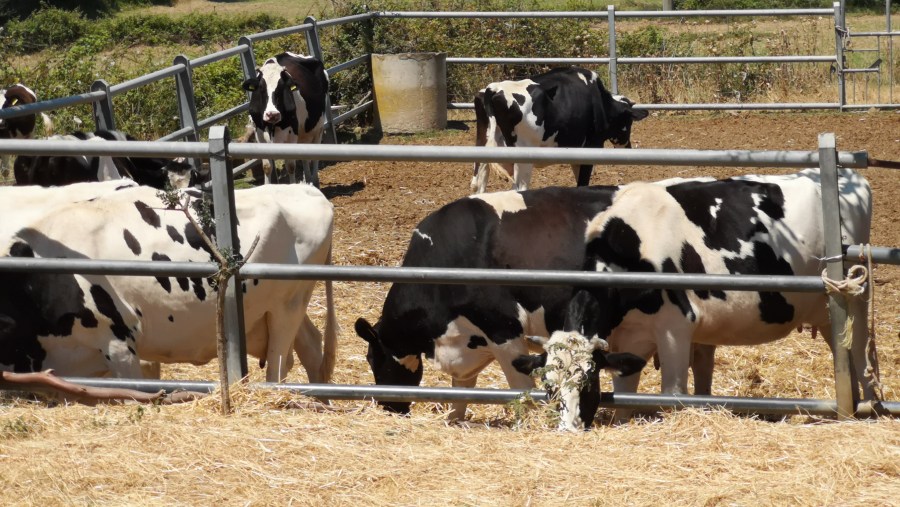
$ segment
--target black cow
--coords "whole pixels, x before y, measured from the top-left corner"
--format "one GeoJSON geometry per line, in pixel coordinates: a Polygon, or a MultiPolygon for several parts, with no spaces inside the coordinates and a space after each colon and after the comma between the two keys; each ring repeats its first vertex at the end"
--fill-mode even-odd
{"type": "MultiPolygon", "coordinates": [[[[257,142],[296,143],[321,143],[324,130],[326,104],[329,82],[323,64],[316,58],[285,52],[268,59],[257,71],[257,75],[244,81],[243,90],[250,92],[250,117],[257,133],[257,142]]],[[[303,180],[318,187],[318,162],[303,160],[303,180]]],[[[287,160],[285,165],[292,183],[296,181],[295,160],[287,160]]],[[[264,162],[265,182],[272,182],[271,172],[273,168],[264,162]]]]}
{"type": "MultiPolygon", "coordinates": [[[[566,307],[573,291],[568,287],[531,287],[471,285],[411,284],[393,284],[387,296],[380,319],[374,326],[361,317],[356,323],[356,332],[369,343],[367,358],[377,384],[418,385],[423,377],[422,355],[433,361],[433,366],[451,375],[454,386],[474,387],[478,373],[496,358],[512,388],[531,388],[534,380],[513,368],[512,361],[530,349],[526,336],[544,336],[563,327],[566,307]]],[[[412,267],[577,270],[583,265],[584,250],[582,246],[587,222],[609,205],[617,187],[551,188],[528,191],[479,194],[452,202],[426,217],[414,230],[402,265],[412,267]]],[[[382,403],[388,410],[409,412],[409,402],[382,403]]],[[[464,417],[466,403],[454,405],[453,417],[464,417]]]]}
{"type": "MultiPolygon", "coordinates": [[[[141,185],[162,189],[167,187],[182,188],[198,183],[198,175],[193,172],[189,164],[182,158],[173,159],[139,157],[73,156],[54,156],[21,156],[17,158],[13,168],[17,185],[58,186],[81,182],[90,182],[114,180],[125,177],[133,180],[141,185]]],[[[66,136],[54,136],[49,139],[62,140],[101,141],[127,141],[136,140],[131,136],[119,131],[100,130],[93,133],[75,132],[66,136]]]]}
{"type": "MultiPolygon", "coordinates": [[[[474,102],[476,117],[476,146],[601,148],[608,139],[616,147],[630,147],[631,124],[648,116],[648,111],[633,108],[633,102],[622,96],[615,96],[606,90],[596,73],[582,68],[566,67],[554,69],[529,79],[492,83],[477,93],[474,102]]],[[[489,173],[488,167],[511,178],[517,191],[528,189],[534,165],[529,163],[509,164],[489,164],[475,163],[471,187],[473,192],[485,192],[489,173]]],[[[578,186],[589,185],[593,165],[573,166],[578,186]]]]}

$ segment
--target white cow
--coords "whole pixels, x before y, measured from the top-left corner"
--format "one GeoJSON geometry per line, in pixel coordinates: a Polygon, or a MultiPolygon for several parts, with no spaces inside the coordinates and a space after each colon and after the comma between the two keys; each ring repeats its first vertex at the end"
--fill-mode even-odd
{"type": "MultiPolygon", "coordinates": [[[[214,289],[206,279],[181,277],[138,277],[22,274],[4,274],[0,289],[0,368],[27,372],[51,367],[64,376],[109,375],[136,379],[142,377],[139,360],[203,364],[216,357],[214,289]]],[[[95,199],[51,207],[52,212],[24,223],[7,244],[9,256],[174,261],[210,261],[210,251],[181,211],[166,209],[153,188],[134,187],[106,193],[95,199]]],[[[328,382],[333,371],[336,350],[337,328],[331,283],[326,281],[326,321],[324,340],[306,314],[315,281],[245,280],[243,284],[248,353],[267,362],[266,381],[282,381],[291,369],[295,350],[311,382],[328,382]]],[[[308,185],[264,186],[235,192],[239,239],[244,253],[258,234],[259,244],[248,261],[289,264],[330,264],[333,206],[318,190],[308,185]]]]}

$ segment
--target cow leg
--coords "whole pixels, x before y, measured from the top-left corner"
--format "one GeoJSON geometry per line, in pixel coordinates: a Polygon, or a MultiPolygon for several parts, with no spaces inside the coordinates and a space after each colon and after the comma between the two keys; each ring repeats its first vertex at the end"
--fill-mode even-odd
{"type": "Polygon", "coordinates": [[[302,320],[297,320],[296,310],[277,309],[267,313],[266,323],[268,332],[268,340],[266,352],[266,382],[278,383],[284,381],[293,366],[293,352],[292,347],[301,331],[303,325],[302,320]]]}
{"type": "Polygon", "coordinates": [[[592,173],[593,167],[592,165],[574,165],[573,163],[572,167],[573,173],[576,180],[577,186],[586,186],[590,185],[590,181],[592,173]]]}
{"type": "MultiPolygon", "coordinates": [[[[461,421],[465,419],[467,404],[466,402],[455,402],[450,405],[451,409],[448,415],[448,420],[452,422],[461,421]]],[[[478,372],[469,378],[463,379],[452,378],[452,386],[457,387],[474,388],[477,382],[478,372]]]]}
{"type": "Polygon", "coordinates": [[[513,189],[519,191],[523,191],[528,189],[533,171],[534,165],[529,163],[517,163],[514,167],[514,184],[513,189]]]}
{"type": "Polygon", "coordinates": [[[687,394],[688,371],[690,364],[692,347],[690,341],[691,333],[684,330],[669,329],[665,331],[665,335],[657,342],[662,378],[662,394],[687,394]]]}
{"type": "Polygon", "coordinates": [[[471,181],[470,188],[473,193],[485,193],[490,173],[488,164],[475,162],[474,165],[473,176],[471,181]]]}
{"type": "Polygon", "coordinates": [[[322,334],[311,321],[307,315],[304,320],[294,342],[294,349],[307,373],[309,383],[320,383],[324,381],[321,369],[323,353],[322,334]]]}
{"type": "Polygon", "coordinates": [[[285,163],[285,169],[288,174],[289,183],[293,184],[297,183],[296,168],[296,160],[285,160],[284,165],[285,163]]]}
{"type": "MultiPolygon", "coordinates": [[[[641,372],[625,377],[614,375],[612,379],[614,393],[636,393],[640,382],[641,372]]],[[[615,408],[613,412],[612,421],[618,424],[627,423],[631,418],[634,411],[630,409],[615,408]]]]}
{"type": "Polygon", "coordinates": [[[303,174],[303,181],[316,187],[319,188],[318,167],[318,161],[306,160],[302,160],[303,174]]]}
{"type": "Polygon", "coordinates": [[[692,351],[691,368],[694,380],[694,395],[711,395],[711,391],[716,345],[693,344],[692,351]]]}

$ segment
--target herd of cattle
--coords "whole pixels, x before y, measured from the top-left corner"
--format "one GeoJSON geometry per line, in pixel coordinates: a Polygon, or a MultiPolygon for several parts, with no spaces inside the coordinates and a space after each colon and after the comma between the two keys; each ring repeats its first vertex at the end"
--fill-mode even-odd
{"type": "MultiPolygon", "coordinates": [[[[777,340],[805,323],[830,334],[825,294],[703,290],[669,290],[602,287],[540,287],[404,283],[391,286],[378,321],[356,320],[355,332],[368,343],[367,359],[377,384],[420,385],[425,361],[451,377],[454,386],[473,387],[481,370],[497,360],[511,388],[532,388],[536,370],[559,399],[561,428],[573,430],[591,426],[599,403],[599,371],[612,370],[614,390],[635,393],[642,368],[655,355],[660,363],[663,393],[686,393],[688,369],[693,369],[696,393],[710,394],[716,345],[753,345],[777,340]]],[[[427,216],[413,231],[401,265],[415,267],[568,270],[607,272],[818,275],[823,267],[824,248],[819,174],[817,168],[781,176],[681,179],[613,186],[588,186],[592,166],[574,166],[577,186],[528,190],[532,165],[475,164],[471,196],[449,203],[427,216]],[[484,193],[491,169],[511,178],[514,191],[484,193]]],[[[25,372],[52,368],[62,375],[134,378],[158,375],[157,362],[206,363],[216,355],[213,333],[216,288],[205,278],[0,273],[0,370],[25,372]]],[[[155,159],[20,156],[15,163],[16,186],[0,187],[0,248],[10,257],[184,261],[208,261],[212,253],[184,212],[168,209],[154,190],[182,180],[187,196],[199,193],[189,186],[199,177],[186,162],[155,159]]],[[[568,66],[526,80],[491,83],[475,96],[476,145],[580,147],[629,146],[632,123],[648,115],[626,98],[609,94],[595,72],[568,66]]],[[[247,352],[266,365],[266,381],[284,381],[296,353],[311,382],[329,382],[336,362],[337,324],[330,281],[326,285],[326,324],[322,334],[306,315],[315,281],[244,280],[243,284],[247,352]]],[[[234,191],[241,245],[260,239],[248,262],[296,264],[330,264],[334,207],[318,189],[316,166],[304,166],[302,183],[234,191]]],[[[250,95],[250,115],[257,142],[321,142],[328,81],[324,68],[315,59],[285,52],[270,59],[242,86],[250,95]]],[[[868,243],[871,218],[871,189],[864,178],[850,169],[839,173],[843,242],[868,243]]],[[[35,120],[0,122],[0,138],[30,138],[35,120]]],[[[854,369],[865,398],[871,398],[863,350],[852,350],[854,369]]],[[[20,84],[6,91],[6,101],[35,102],[35,94],[20,84]],[[14,98],[25,89],[29,98],[14,98]]],[[[86,141],[129,138],[118,131],[73,135],[86,141]]],[[[408,413],[411,403],[384,402],[385,409],[408,413]]],[[[465,404],[457,403],[450,415],[464,418],[465,404]]]]}

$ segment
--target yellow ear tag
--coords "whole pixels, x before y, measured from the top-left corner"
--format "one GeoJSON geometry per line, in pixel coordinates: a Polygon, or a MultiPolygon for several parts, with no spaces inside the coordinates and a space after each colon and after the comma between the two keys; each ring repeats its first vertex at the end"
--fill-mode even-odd
{"type": "Polygon", "coordinates": [[[17,103],[19,99],[17,98],[13,98],[10,104],[11,106],[15,106],[17,103]]]}
{"type": "Polygon", "coordinates": [[[290,91],[296,91],[297,89],[297,85],[295,84],[290,87],[290,91]]]}

